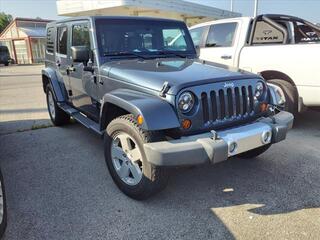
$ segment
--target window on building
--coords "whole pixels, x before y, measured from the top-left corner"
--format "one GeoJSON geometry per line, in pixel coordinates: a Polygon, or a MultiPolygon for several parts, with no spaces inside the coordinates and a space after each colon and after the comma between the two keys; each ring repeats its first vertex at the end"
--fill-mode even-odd
{"type": "Polygon", "coordinates": [[[211,26],[208,35],[206,45],[206,47],[229,47],[233,45],[233,42],[237,25],[237,23],[224,23],[222,24],[216,24],[211,26]]]}
{"type": "Polygon", "coordinates": [[[198,27],[200,28],[191,29],[190,31],[191,37],[193,41],[195,46],[199,46],[202,39],[203,33],[205,29],[205,27],[198,27]]]}
{"type": "Polygon", "coordinates": [[[47,35],[46,50],[49,53],[53,53],[54,51],[54,28],[50,27],[52,28],[48,28],[47,31],[47,35]]]}
{"type": "Polygon", "coordinates": [[[89,49],[90,47],[90,40],[89,29],[88,24],[84,23],[82,24],[74,25],[72,29],[72,46],[87,46],[89,49]]]}
{"type": "Polygon", "coordinates": [[[58,31],[57,38],[57,53],[58,53],[62,54],[67,55],[67,27],[58,27],[57,30],[58,31]]]}

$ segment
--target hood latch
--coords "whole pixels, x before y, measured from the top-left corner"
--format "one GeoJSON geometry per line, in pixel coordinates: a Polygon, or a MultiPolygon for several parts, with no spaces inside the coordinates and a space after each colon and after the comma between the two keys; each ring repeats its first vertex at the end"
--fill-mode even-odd
{"type": "Polygon", "coordinates": [[[159,96],[164,97],[165,97],[167,92],[169,91],[170,87],[168,82],[166,80],[163,85],[161,90],[160,91],[159,96]]]}

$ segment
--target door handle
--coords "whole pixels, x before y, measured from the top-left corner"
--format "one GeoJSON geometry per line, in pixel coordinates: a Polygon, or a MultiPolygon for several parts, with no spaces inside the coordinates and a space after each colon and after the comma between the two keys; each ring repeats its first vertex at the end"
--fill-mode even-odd
{"type": "Polygon", "coordinates": [[[233,59],[232,58],[232,56],[230,55],[222,55],[221,58],[225,60],[233,59]]]}

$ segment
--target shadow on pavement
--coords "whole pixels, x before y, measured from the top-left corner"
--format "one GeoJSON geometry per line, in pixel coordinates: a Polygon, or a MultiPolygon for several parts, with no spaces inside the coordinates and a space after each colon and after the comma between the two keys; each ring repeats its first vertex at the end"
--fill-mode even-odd
{"type": "MultiPolygon", "coordinates": [[[[234,239],[239,237],[246,238],[246,233],[253,229],[258,239],[267,230],[280,229],[280,225],[287,227],[293,224],[310,227],[305,231],[317,234],[320,228],[317,222],[320,204],[320,133],[319,129],[320,113],[307,112],[297,118],[295,127],[288,135],[287,140],[274,146],[258,158],[246,160],[235,158],[214,166],[208,165],[182,169],[173,169],[168,187],[164,191],[144,202],[138,202],[124,196],[113,183],[105,165],[103,154],[103,143],[100,138],[78,124],[73,124],[60,128],[52,128],[0,136],[0,153],[4,176],[8,181],[7,185],[9,213],[8,239],[34,238],[93,239],[104,237],[111,239],[153,239],[159,237],[166,239],[234,239]],[[313,212],[308,212],[301,215],[290,215],[313,208],[313,212]]],[[[2,129],[13,123],[1,123],[2,129]]],[[[294,226],[292,231],[298,230],[294,226]]]]}

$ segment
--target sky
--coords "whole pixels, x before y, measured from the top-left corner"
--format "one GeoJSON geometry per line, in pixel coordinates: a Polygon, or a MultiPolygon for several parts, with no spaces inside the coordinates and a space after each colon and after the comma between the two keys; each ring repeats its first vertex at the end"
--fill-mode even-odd
{"type": "MultiPolygon", "coordinates": [[[[315,23],[320,23],[320,0],[259,0],[259,9],[258,13],[275,13],[292,15],[300,17],[315,23]]],[[[28,17],[32,18],[39,17],[46,19],[50,19],[54,20],[64,18],[57,15],[56,4],[56,0],[0,0],[0,12],[4,12],[9,13],[15,17],[28,17]]],[[[245,16],[252,16],[254,9],[254,0],[234,0],[234,11],[239,12],[245,16]]],[[[200,3],[227,10],[230,10],[231,0],[187,0],[193,2],[200,3]]]]}

